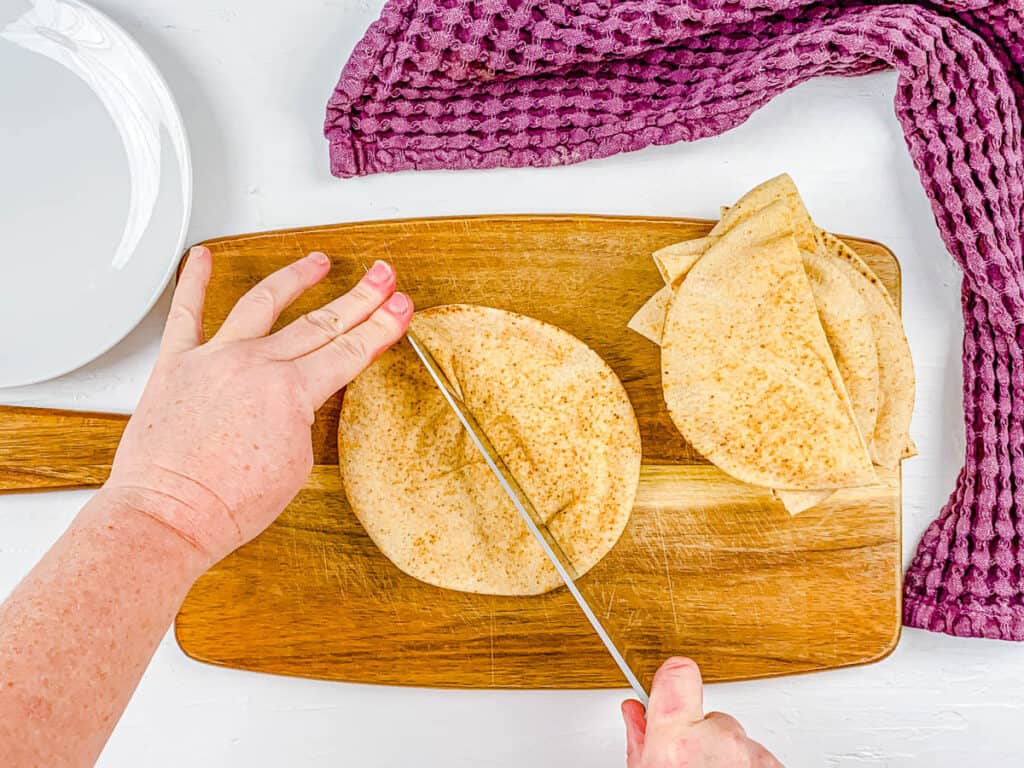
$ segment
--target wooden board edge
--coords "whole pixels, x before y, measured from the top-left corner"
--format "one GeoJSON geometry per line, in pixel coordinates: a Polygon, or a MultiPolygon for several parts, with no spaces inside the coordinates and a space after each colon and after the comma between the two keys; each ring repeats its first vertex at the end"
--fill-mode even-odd
{"type": "Polygon", "coordinates": [[[39,416],[65,417],[70,416],[77,418],[88,418],[127,422],[131,415],[130,413],[107,412],[71,409],[17,405],[0,405],[0,414],[7,413],[18,413],[39,416]]]}
{"type": "Polygon", "coordinates": [[[0,496],[15,496],[48,493],[59,493],[72,491],[93,490],[99,490],[103,484],[102,480],[88,483],[78,483],[62,485],[56,485],[37,487],[11,488],[0,488],[0,496]]]}
{"type": "MultiPolygon", "coordinates": [[[[490,221],[508,222],[525,221],[548,221],[552,222],[581,220],[637,223],[694,225],[707,226],[710,230],[719,220],[678,216],[650,216],[623,214],[575,213],[492,213],[488,214],[468,214],[365,220],[293,227],[250,232],[234,235],[223,235],[194,242],[184,249],[175,272],[175,281],[179,277],[191,247],[217,245],[223,243],[319,232],[351,227],[386,227],[447,222],[490,221]]],[[[902,266],[891,247],[877,240],[839,233],[832,233],[845,242],[867,245],[883,250],[895,266],[896,281],[900,296],[897,307],[902,312],[902,291],[903,275],[902,266]]]]}
{"type": "MultiPolygon", "coordinates": [[[[896,551],[894,575],[895,579],[894,589],[896,596],[891,634],[876,652],[846,663],[830,665],[798,671],[783,671],[768,674],[712,678],[704,682],[713,683],[742,682],[756,680],[763,680],[812,674],[871,665],[885,660],[894,653],[902,639],[903,631],[903,566],[902,561],[903,539],[903,468],[901,460],[898,471],[897,480],[898,486],[896,518],[896,536],[893,544],[896,551]]],[[[898,260],[889,248],[879,243],[872,243],[885,249],[898,265],[898,260]]]]}
{"type": "MultiPolygon", "coordinates": [[[[707,226],[709,229],[718,223],[718,219],[707,219],[699,217],[588,213],[489,213],[427,216],[423,217],[405,217],[386,219],[374,219],[292,227],[248,232],[234,235],[223,235],[194,242],[184,250],[182,257],[186,256],[191,247],[216,245],[227,242],[238,242],[268,237],[321,232],[346,227],[356,227],[399,226],[409,224],[426,224],[447,222],[484,221],[512,222],[521,221],[546,221],[550,222],[584,220],[611,222],[624,222],[662,224],[674,223],[707,226]]],[[[885,244],[876,240],[848,234],[834,233],[839,239],[870,245],[882,249],[897,263],[897,277],[902,283],[902,271],[894,252],[885,244]]]]}
{"type": "MultiPolygon", "coordinates": [[[[109,474],[110,462],[105,460],[97,463],[75,463],[74,472],[66,473],[57,472],[47,475],[31,472],[16,464],[10,465],[0,460],[0,495],[28,494],[95,489],[101,486],[109,474]],[[21,476],[45,477],[44,481],[33,484],[17,485],[15,479],[21,476]],[[75,482],[67,478],[68,474],[77,475],[75,482]]],[[[0,405],[0,424],[5,417],[16,421],[21,420],[26,423],[16,425],[13,433],[18,434],[18,427],[26,427],[31,433],[31,421],[44,422],[48,419],[102,422],[123,427],[129,420],[131,414],[110,412],[70,410],[58,408],[17,405],[0,405]]],[[[5,441],[8,431],[4,427],[0,432],[0,444],[4,444],[3,450],[7,450],[5,441]]],[[[116,444],[112,440],[109,445],[112,454],[116,444]]]]}
{"type": "MultiPolygon", "coordinates": [[[[713,226],[718,220],[677,216],[654,216],[619,214],[564,213],[489,213],[485,214],[466,214],[367,220],[285,228],[222,236],[202,240],[191,245],[215,245],[226,242],[237,242],[284,235],[313,233],[337,229],[341,227],[365,227],[413,225],[449,222],[478,221],[517,222],[522,221],[544,221],[548,222],[586,220],[613,222],[617,221],[626,222],[661,224],[670,224],[674,223],[713,226]]],[[[856,241],[867,242],[861,238],[852,237],[856,241]]]]}
{"type": "Polygon", "coordinates": [[[893,250],[886,244],[877,240],[849,235],[833,233],[835,237],[847,243],[862,244],[868,245],[884,252],[895,267],[895,286],[897,290],[897,295],[894,300],[902,324],[903,306],[903,266],[893,250]]]}
{"type": "Polygon", "coordinates": [[[524,214],[519,213],[498,214],[465,214],[366,220],[294,227],[249,232],[235,235],[224,235],[196,241],[188,245],[182,253],[175,274],[176,281],[179,277],[189,252],[192,247],[217,245],[222,243],[254,240],[261,238],[313,233],[350,227],[397,226],[408,224],[425,224],[455,221],[526,221],[530,220],[569,221],[582,219],[612,221],[649,222],[657,224],[672,223],[706,225],[710,228],[717,222],[711,219],[663,216],[642,216],[619,214],[553,213],[524,214]]]}
{"type": "MultiPolygon", "coordinates": [[[[236,671],[352,685],[370,685],[397,689],[416,688],[427,690],[468,691],[550,691],[554,690],[577,691],[610,690],[630,690],[624,679],[621,684],[590,684],[553,682],[549,685],[518,686],[514,685],[497,686],[442,684],[423,685],[390,681],[355,680],[283,670],[267,670],[230,661],[207,658],[190,651],[179,635],[178,624],[175,620],[175,640],[179,648],[186,657],[198,663],[236,671]]],[[[871,665],[885,660],[894,653],[902,637],[902,624],[900,620],[896,626],[894,634],[877,653],[845,663],[797,670],[789,670],[757,675],[746,675],[711,677],[704,677],[703,682],[708,685],[714,685],[820,674],[842,669],[848,669],[871,665]]]]}

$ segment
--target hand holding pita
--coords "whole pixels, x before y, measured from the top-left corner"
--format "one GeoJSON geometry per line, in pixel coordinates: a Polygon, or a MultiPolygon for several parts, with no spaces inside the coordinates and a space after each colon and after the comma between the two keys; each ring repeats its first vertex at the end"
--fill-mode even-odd
{"type": "Polygon", "coordinates": [[[314,252],[264,279],[239,300],[214,336],[204,343],[202,325],[203,300],[213,265],[209,249],[193,247],[176,289],[156,365],[139,404],[126,429],[103,493],[153,518],[194,547],[212,564],[262,531],[275,519],[306,482],[313,462],[310,429],[317,409],[404,334],[414,311],[406,295],[395,292],[396,274],[388,264],[378,261],[351,291],[272,334],[268,333],[282,311],[327,274],[331,265],[326,255],[314,252]]]}

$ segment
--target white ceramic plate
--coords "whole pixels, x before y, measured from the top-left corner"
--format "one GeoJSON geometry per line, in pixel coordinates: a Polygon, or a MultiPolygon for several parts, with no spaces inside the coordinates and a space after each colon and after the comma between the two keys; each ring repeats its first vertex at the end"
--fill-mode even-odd
{"type": "Polygon", "coordinates": [[[192,176],[187,140],[180,115],[164,80],[138,45],[106,16],[78,0],[0,0],[0,387],[28,384],[62,375],[98,357],[124,337],[156,302],[173,274],[184,243],[191,206],[192,176]]]}

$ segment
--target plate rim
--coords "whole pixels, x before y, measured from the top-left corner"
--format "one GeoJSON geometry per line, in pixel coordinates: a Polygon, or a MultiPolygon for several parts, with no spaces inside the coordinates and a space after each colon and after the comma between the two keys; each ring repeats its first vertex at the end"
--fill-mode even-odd
{"type": "Polygon", "coordinates": [[[183,140],[183,152],[179,165],[183,178],[182,220],[179,228],[177,242],[168,251],[167,263],[159,280],[152,293],[129,322],[119,323],[109,336],[80,356],[68,356],[68,362],[21,376],[0,371],[0,391],[12,388],[37,384],[55,379],[75,371],[96,360],[111,350],[135,330],[160,299],[177,270],[181,251],[188,238],[194,194],[194,181],[190,139],[180,107],[165,77],[145,48],[119,23],[106,13],[84,0],[61,0],[67,4],[80,7],[86,12],[94,15],[121,33],[134,49],[148,69],[147,78],[166,94],[171,112],[166,116],[172,118],[183,140]]]}

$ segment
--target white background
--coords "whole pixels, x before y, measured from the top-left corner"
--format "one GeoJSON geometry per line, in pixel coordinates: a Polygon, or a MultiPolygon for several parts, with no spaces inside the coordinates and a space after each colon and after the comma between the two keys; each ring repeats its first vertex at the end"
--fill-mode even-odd
{"type": "MultiPolygon", "coordinates": [[[[352,47],[381,8],[381,0],[293,0],[289,2],[100,0],[96,4],[124,25],[161,67],[181,107],[191,139],[195,169],[195,200],[190,241],[243,231],[393,217],[492,212],[578,212],[711,216],[751,186],[783,170],[793,173],[817,221],[827,228],[882,240],[898,254],[904,268],[904,314],[919,379],[913,434],[922,454],[904,465],[904,561],[950,491],[962,456],[959,275],[940,241],[892,112],[894,75],[811,82],[781,97],[740,128],[722,137],[555,169],[386,175],[354,180],[331,178],[321,128],[325,102],[352,47]]],[[[379,688],[282,678],[213,668],[186,659],[168,634],[99,764],[106,766],[582,766],[623,766],[624,745],[618,710],[623,692],[469,692],[379,688]]],[[[875,666],[780,680],[710,687],[707,707],[732,712],[788,765],[845,768],[1022,764],[1020,719],[1024,690],[1024,654],[1018,645],[906,631],[894,656],[875,666]]],[[[130,412],[148,375],[168,296],[129,338],[95,363],[56,382],[0,391],[0,402],[130,412]]],[[[86,496],[84,492],[0,497],[0,593],[8,592],[66,526],[86,496]]]]}

